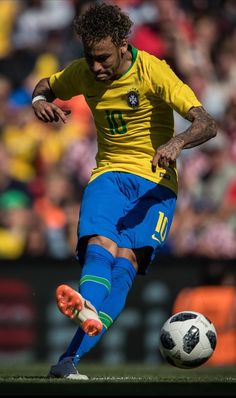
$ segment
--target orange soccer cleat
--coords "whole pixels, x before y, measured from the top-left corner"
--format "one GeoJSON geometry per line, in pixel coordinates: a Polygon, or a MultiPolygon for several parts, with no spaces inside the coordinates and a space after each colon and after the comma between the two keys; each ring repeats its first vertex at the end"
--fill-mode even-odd
{"type": "Polygon", "coordinates": [[[82,328],[84,332],[90,336],[94,336],[99,334],[102,330],[103,326],[95,308],[89,301],[84,299],[81,295],[69,286],[64,284],[61,285],[56,288],[56,299],[58,307],[62,314],[70,318],[82,328]]]}

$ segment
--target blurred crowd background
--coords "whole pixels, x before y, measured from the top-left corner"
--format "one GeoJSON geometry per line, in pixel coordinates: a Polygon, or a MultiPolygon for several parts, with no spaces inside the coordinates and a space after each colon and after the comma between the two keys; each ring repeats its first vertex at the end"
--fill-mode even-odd
{"type": "MultiPolygon", "coordinates": [[[[78,96],[67,102],[57,101],[63,108],[72,110],[68,123],[43,123],[36,119],[31,107],[32,90],[39,80],[63,68],[74,59],[83,56],[82,44],[73,31],[74,14],[83,12],[93,1],[69,0],[0,0],[0,259],[17,259],[23,256],[48,256],[61,259],[74,255],[77,237],[76,231],[82,192],[95,165],[96,145],[96,133],[91,114],[83,98],[78,96]]],[[[193,89],[205,108],[218,122],[218,134],[216,138],[203,145],[183,152],[177,162],[179,171],[179,193],[177,208],[168,241],[162,253],[175,256],[204,256],[214,259],[236,259],[236,15],[236,0],[119,0],[110,2],[119,5],[129,14],[134,23],[130,41],[134,46],[167,61],[178,75],[193,89]]],[[[188,122],[175,113],[176,133],[188,128],[188,122]]]]}

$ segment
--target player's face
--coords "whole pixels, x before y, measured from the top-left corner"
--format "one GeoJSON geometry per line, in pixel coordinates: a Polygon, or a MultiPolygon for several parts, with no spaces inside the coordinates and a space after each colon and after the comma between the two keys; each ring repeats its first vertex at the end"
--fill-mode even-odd
{"type": "Polygon", "coordinates": [[[125,72],[126,64],[126,56],[128,45],[126,39],[122,44],[122,46],[118,47],[113,43],[110,37],[108,37],[96,43],[88,44],[84,44],[84,54],[90,70],[94,76],[96,81],[106,81],[113,80],[117,78],[125,72]]]}

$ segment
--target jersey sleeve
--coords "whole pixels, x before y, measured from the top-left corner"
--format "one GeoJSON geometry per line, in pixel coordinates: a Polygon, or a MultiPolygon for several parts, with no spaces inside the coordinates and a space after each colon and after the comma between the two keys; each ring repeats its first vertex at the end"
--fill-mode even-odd
{"type": "Polygon", "coordinates": [[[76,60],[64,69],[50,76],[49,81],[50,86],[56,98],[63,100],[68,100],[77,95],[81,94],[81,86],[82,84],[80,80],[82,65],[81,60],[76,60]]]}
{"type": "Polygon", "coordinates": [[[188,111],[193,107],[203,106],[198,99],[192,89],[179,78],[165,61],[158,60],[152,63],[152,76],[153,86],[156,93],[172,108],[182,116],[185,117],[188,111]]]}

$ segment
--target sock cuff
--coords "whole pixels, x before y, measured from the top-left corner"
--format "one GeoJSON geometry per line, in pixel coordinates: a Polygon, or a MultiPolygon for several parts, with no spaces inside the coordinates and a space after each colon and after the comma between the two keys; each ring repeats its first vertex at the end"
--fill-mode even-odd
{"type": "Polygon", "coordinates": [[[113,321],[113,319],[106,313],[102,311],[98,311],[100,312],[98,314],[101,321],[104,327],[107,329],[112,325],[113,321]]]}
{"type": "Polygon", "coordinates": [[[80,286],[85,282],[93,282],[99,284],[100,284],[107,288],[108,292],[110,292],[111,288],[111,284],[109,280],[106,278],[94,275],[90,275],[86,274],[80,279],[80,286]]]}
{"type": "Polygon", "coordinates": [[[86,256],[92,255],[95,256],[103,257],[104,258],[108,261],[113,263],[115,259],[113,255],[106,249],[100,245],[96,244],[88,244],[86,254],[86,256]]]}

